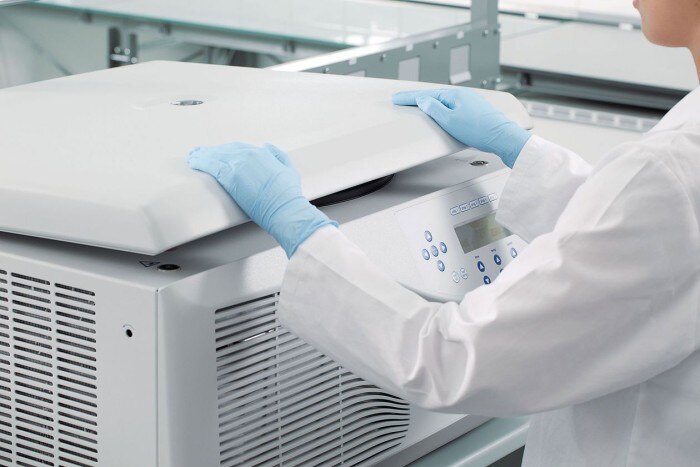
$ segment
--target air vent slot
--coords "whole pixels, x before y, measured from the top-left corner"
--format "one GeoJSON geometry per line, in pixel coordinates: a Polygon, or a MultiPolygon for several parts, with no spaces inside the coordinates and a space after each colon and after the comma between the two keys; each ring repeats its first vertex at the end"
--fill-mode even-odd
{"type": "Polygon", "coordinates": [[[594,110],[590,110],[566,106],[542,103],[521,99],[521,101],[531,115],[535,117],[566,121],[570,121],[602,127],[608,127],[630,131],[641,132],[646,132],[650,130],[659,123],[657,119],[636,117],[613,113],[594,110]]]}
{"type": "Polygon", "coordinates": [[[214,314],[217,371],[220,466],[267,466],[360,465],[399,445],[407,432],[410,417],[409,406],[405,401],[385,393],[344,369],[280,326],[276,316],[278,294],[271,295],[218,310],[214,314]]]}
{"type": "Polygon", "coordinates": [[[98,461],[97,380],[95,293],[85,289],[57,283],[29,274],[0,269],[0,466],[68,466],[89,467],[96,466],[98,461]]]}

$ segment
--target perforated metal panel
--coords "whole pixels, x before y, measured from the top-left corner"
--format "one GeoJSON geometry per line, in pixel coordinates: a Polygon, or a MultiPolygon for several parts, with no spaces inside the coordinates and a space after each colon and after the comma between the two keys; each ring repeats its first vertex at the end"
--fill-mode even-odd
{"type": "Polygon", "coordinates": [[[216,341],[220,464],[224,466],[272,466],[359,465],[370,461],[383,452],[400,444],[406,433],[409,423],[409,406],[403,400],[385,393],[344,369],[280,326],[276,316],[278,295],[274,294],[216,311],[214,316],[216,341]]]}
{"type": "Polygon", "coordinates": [[[96,325],[95,292],[7,270],[0,269],[0,466],[70,466],[89,467],[97,465],[98,456],[96,325]]]}

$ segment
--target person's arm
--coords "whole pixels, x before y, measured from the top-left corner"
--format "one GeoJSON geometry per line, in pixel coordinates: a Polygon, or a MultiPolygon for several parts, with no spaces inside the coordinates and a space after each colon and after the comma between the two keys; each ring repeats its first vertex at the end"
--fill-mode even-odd
{"type": "Polygon", "coordinates": [[[361,377],[420,406],[436,410],[502,416],[539,412],[580,403],[639,383],[673,367],[697,349],[698,304],[690,281],[698,274],[698,226],[688,196],[672,172],[663,163],[645,154],[623,154],[591,177],[573,196],[553,231],[538,238],[491,284],[467,294],[461,303],[430,303],[396,283],[335,228],[320,229],[303,243],[290,262],[281,294],[279,315],[282,324],[361,377]]]}
{"type": "Polygon", "coordinates": [[[516,161],[502,194],[496,219],[501,224],[528,242],[538,236],[552,231],[557,221],[576,191],[588,178],[592,170],[591,166],[574,152],[540,137],[533,135],[525,145],[516,161]]]}
{"type": "Polygon", "coordinates": [[[213,175],[247,214],[278,240],[292,260],[281,294],[279,316],[292,330],[359,375],[426,408],[493,415],[537,412],[578,403],[643,381],[676,365],[697,348],[698,320],[697,274],[700,239],[693,206],[681,183],[662,161],[665,154],[646,154],[644,145],[627,145],[608,155],[608,162],[575,191],[553,231],[539,237],[489,286],[470,292],[461,303],[430,303],[403,288],[371,263],[356,247],[335,230],[336,225],[301,196],[299,177],[288,158],[275,146],[258,147],[237,143],[192,151],[189,165],[213,175]]]}

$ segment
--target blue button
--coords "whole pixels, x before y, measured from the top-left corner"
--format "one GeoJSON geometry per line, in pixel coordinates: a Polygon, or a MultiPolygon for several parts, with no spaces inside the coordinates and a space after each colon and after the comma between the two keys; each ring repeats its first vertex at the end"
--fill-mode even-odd
{"type": "Polygon", "coordinates": [[[484,263],[481,261],[480,260],[477,264],[477,268],[478,268],[480,272],[484,272],[486,268],[485,267],[484,263]]]}
{"type": "Polygon", "coordinates": [[[433,244],[430,248],[431,252],[433,256],[437,257],[439,253],[438,250],[439,249],[435,246],[433,244]]]}
{"type": "Polygon", "coordinates": [[[473,209],[478,207],[479,206],[479,202],[477,198],[476,200],[474,200],[470,201],[470,208],[472,208],[473,209]]]}
{"type": "Polygon", "coordinates": [[[489,202],[489,198],[486,196],[482,197],[481,196],[478,200],[480,205],[483,205],[488,203],[489,202]]]}
{"type": "Polygon", "coordinates": [[[487,285],[491,283],[491,280],[489,276],[484,276],[483,280],[485,285],[487,285]]]}
{"type": "Polygon", "coordinates": [[[459,206],[459,210],[462,212],[466,212],[466,211],[470,210],[470,206],[469,203],[464,203],[459,206]]]}
{"type": "Polygon", "coordinates": [[[516,249],[511,247],[510,252],[511,257],[516,258],[518,255],[518,253],[516,249]]]}
{"type": "Polygon", "coordinates": [[[443,242],[442,241],[439,245],[440,250],[442,253],[446,253],[447,251],[447,247],[445,243],[443,242]]]}
{"type": "Polygon", "coordinates": [[[427,249],[423,249],[422,251],[422,255],[425,260],[429,260],[430,258],[430,254],[427,249]]]}
{"type": "Polygon", "coordinates": [[[460,213],[460,209],[457,205],[456,207],[452,207],[450,210],[450,214],[453,216],[454,216],[460,213]]]}
{"type": "Polygon", "coordinates": [[[445,270],[445,266],[443,262],[439,260],[437,263],[437,268],[438,266],[439,271],[444,272],[445,270]]]}
{"type": "Polygon", "coordinates": [[[490,195],[489,193],[489,200],[492,202],[497,200],[498,198],[498,197],[495,193],[491,193],[490,195]]]}
{"type": "Polygon", "coordinates": [[[426,241],[431,242],[433,238],[431,232],[426,230],[424,233],[424,238],[425,236],[426,241]]]}
{"type": "Polygon", "coordinates": [[[502,260],[500,256],[496,254],[495,256],[494,254],[494,259],[493,257],[495,263],[500,266],[502,264],[502,260]]]}

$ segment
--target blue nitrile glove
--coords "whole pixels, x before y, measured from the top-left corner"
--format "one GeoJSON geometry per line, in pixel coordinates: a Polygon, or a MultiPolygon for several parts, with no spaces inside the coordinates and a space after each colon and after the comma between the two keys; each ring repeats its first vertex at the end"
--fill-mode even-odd
{"type": "Polygon", "coordinates": [[[523,147],[530,138],[531,134],[509,119],[501,112],[495,108],[483,97],[474,91],[464,88],[445,89],[399,92],[393,95],[393,103],[397,105],[417,106],[425,113],[432,118],[448,133],[463,144],[485,152],[493,153],[500,157],[507,166],[512,168],[523,147]]]}
{"type": "Polygon", "coordinates": [[[290,258],[301,244],[318,229],[326,225],[339,226],[314,206],[302,195],[299,175],[286,154],[271,144],[259,147],[239,142],[234,142],[218,146],[194,149],[189,153],[188,162],[191,168],[207,173],[213,176],[248,216],[277,240],[290,258]]]}

